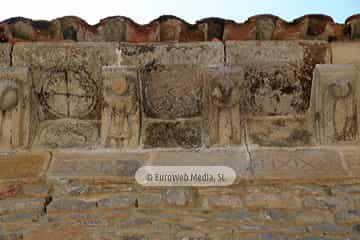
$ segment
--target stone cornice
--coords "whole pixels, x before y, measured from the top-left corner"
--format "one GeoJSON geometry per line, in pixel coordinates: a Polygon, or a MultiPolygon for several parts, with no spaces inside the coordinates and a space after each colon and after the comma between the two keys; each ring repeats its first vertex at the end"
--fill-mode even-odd
{"type": "Polygon", "coordinates": [[[75,16],[68,16],[55,19],[50,21],[42,20],[35,20],[19,17],[7,19],[0,23],[0,42],[6,42],[29,41],[59,41],[63,40],[84,41],[109,41],[132,42],[167,42],[171,41],[186,42],[220,40],[294,40],[299,39],[337,41],[342,40],[353,40],[358,39],[360,35],[359,23],[360,15],[354,15],[350,17],[343,23],[337,23],[329,16],[318,14],[312,14],[301,17],[288,22],[276,16],[268,14],[251,16],[250,18],[241,24],[231,20],[218,18],[208,18],[197,21],[195,24],[191,24],[178,17],[168,15],[159,17],[147,24],[141,25],[126,17],[120,16],[114,16],[103,19],[98,23],[94,25],[90,25],[84,20],[75,16]]]}

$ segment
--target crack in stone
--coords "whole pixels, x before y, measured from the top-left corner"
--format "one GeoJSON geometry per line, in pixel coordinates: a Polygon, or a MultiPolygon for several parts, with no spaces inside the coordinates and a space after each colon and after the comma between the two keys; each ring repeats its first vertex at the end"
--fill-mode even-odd
{"type": "Polygon", "coordinates": [[[249,170],[252,175],[254,175],[254,164],[252,154],[249,146],[248,137],[248,130],[247,123],[245,120],[244,133],[244,142],[246,151],[248,155],[250,164],[249,165],[249,170]]]}
{"type": "Polygon", "coordinates": [[[45,198],[44,206],[43,207],[43,211],[44,215],[42,216],[47,216],[47,209],[50,204],[53,200],[53,198],[50,194],[49,196],[45,198]]]}
{"type": "Polygon", "coordinates": [[[44,172],[45,170],[45,179],[48,179],[48,174],[51,164],[53,160],[53,152],[51,151],[47,152],[49,153],[50,157],[47,165],[46,166],[44,172]]]}
{"type": "Polygon", "coordinates": [[[13,52],[15,44],[16,43],[11,43],[10,54],[9,58],[10,56],[10,64],[9,62],[11,68],[13,65],[13,52]]]}
{"type": "Polygon", "coordinates": [[[226,42],[224,41],[222,41],[224,48],[224,66],[228,65],[227,64],[227,55],[226,42]]]}

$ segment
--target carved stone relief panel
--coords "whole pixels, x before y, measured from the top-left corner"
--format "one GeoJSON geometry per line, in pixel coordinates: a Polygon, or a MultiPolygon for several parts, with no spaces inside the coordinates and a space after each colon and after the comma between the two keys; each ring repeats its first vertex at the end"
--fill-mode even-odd
{"type": "Polygon", "coordinates": [[[242,91],[244,84],[244,74],[242,68],[235,66],[227,66],[225,67],[215,67],[207,69],[207,74],[203,74],[205,86],[204,91],[204,123],[208,138],[206,142],[210,145],[226,146],[233,145],[238,145],[242,143],[241,129],[243,120],[241,117],[241,98],[243,94],[242,91]]]}
{"type": "Polygon", "coordinates": [[[314,71],[314,75],[312,91],[312,99],[311,114],[317,141],[320,144],[355,142],[358,140],[358,133],[359,119],[358,115],[359,101],[358,86],[359,88],[359,73],[355,66],[351,65],[318,65],[314,71]]]}
{"type": "Polygon", "coordinates": [[[140,71],[140,78],[142,86],[143,113],[143,137],[142,142],[146,148],[157,147],[183,147],[188,148],[201,146],[201,140],[202,125],[201,121],[202,113],[202,96],[203,80],[200,73],[201,71],[199,67],[194,65],[164,65],[150,64],[140,71]]]}
{"type": "Polygon", "coordinates": [[[116,55],[116,43],[21,43],[15,45],[13,53],[13,65],[29,65],[33,84],[32,95],[34,103],[32,119],[32,124],[34,131],[32,135],[32,145],[41,148],[52,148],[56,147],[63,148],[91,147],[97,145],[100,139],[100,125],[103,100],[102,95],[102,86],[103,82],[102,69],[103,66],[113,65],[117,62],[116,55]]]}
{"type": "Polygon", "coordinates": [[[202,79],[201,79],[199,74],[200,72],[198,66],[186,65],[173,65],[169,66],[161,65],[148,65],[143,71],[141,79],[142,81],[144,104],[144,112],[146,117],[162,119],[170,119],[196,117],[201,116],[202,79]]]}
{"type": "Polygon", "coordinates": [[[0,69],[0,149],[11,149],[23,147],[27,147],[29,139],[31,102],[31,81],[28,76],[28,68],[24,67],[4,67],[0,69]]]}
{"type": "Polygon", "coordinates": [[[138,146],[139,142],[140,120],[140,112],[138,92],[139,92],[137,73],[136,68],[118,67],[104,67],[103,70],[104,78],[103,91],[104,101],[102,114],[101,129],[101,142],[103,147],[120,148],[129,148],[138,146]]]}
{"type": "Polygon", "coordinates": [[[317,41],[235,41],[226,42],[226,63],[232,65],[240,65],[243,69],[247,86],[245,86],[246,90],[244,110],[251,116],[269,116],[284,115],[303,114],[307,111],[310,101],[312,74],[316,64],[330,63],[329,44],[325,42],[317,41]]]}

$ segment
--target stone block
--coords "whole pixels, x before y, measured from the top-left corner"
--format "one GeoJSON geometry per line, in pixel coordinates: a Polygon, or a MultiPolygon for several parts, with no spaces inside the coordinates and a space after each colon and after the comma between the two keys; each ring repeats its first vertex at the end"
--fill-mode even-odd
{"type": "Polygon", "coordinates": [[[30,135],[31,113],[31,81],[27,67],[5,67],[0,69],[0,109],[1,113],[0,120],[0,149],[12,149],[28,147],[30,135]]]}
{"type": "Polygon", "coordinates": [[[311,101],[311,120],[314,125],[313,129],[315,133],[315,138],[319,144],[344,143],[353,143],[358,141],[359,135],[358,129],[360,124],[360,119],[358,115],[359,109],[359,73],[353,65],[317,65],[314,72],[311,101]]]}
{"type": "Polygon", "coordinates": [[[241,98],[245,93],[241,91],[244,89],[244,74],[242,68],[235,66],[227,66],[225,67],[215,67],[206,69],[204,80],[203,101],[203,112],[204,124],[207,137],[206,144],[212,146],[220,146],[241,145],[243,136],[242,130],[243,126],[242,125],[244,117],[241,116],[242,106],[241,98]]]}
{"type": "Polygon", "coordinates": [[[282,193],[278,194],[274,193],[252,193],[246,196],[245,201],[245,203],[248,208],[257,209],[265,208],[282,209],[298,209],[302,207],[301,199],[297,198],[296,196],[290,195],[292,194],[282,192],[282,193]]]}
{"type": "Polygon", "coordinates": [[[290,147],[314,145],[315,142],[312,127],[311,125],[304,116],[296,116],[284,116],[262,117],[249,117],[247,120],[248,142],[255,145],[264,146],[290,147]]]}
{"type": "Polygon", "coordinates": [[[165,65],[189,64],[200,65],[220,65],[224,63],[224,46],[222,42],[198,42],[196,43],[176,43],[158,44],[152,43],[144,44],[138,44],[120,43],[118,53],[120,65],[126,65],[145,66],[154,62],[165,65]]]}
{"type": "MultiPolygon", "coordinates": [[[[67,141],[73,143],[63,145],[61,144],[57,147],[84,147],[89,134],[91,135],[90,140],[100,129],[96,125],[101,118],[102,92],[101,88],[103,79],[102,72],[102,67],[115,64],[117,60],[115,43],[80,43],[76,44],[72,43],[19,43],[14,46],[13,55],[13,66],[29,65],[31,72],[31,79],[33,83],[32,99],[33,103],[32,112],[34,113],[31,120],[33,132],[31,139],[41,139],[36,141],[42,147],[49,147],[45,143],[50,132],[61,132],[60,135],[64,138],[66,132],[70,137],[67,141]],[[92,125],[98,129],[87,134],[85,130],[87,125],[92,125]],[[54,121],[57,120],[70,120],[69,126],[61,122],[54,121]],[[50,124],[52,120],[55,124],[50,124]]],[[[89,141],[90,147],[94,141],[89,141]]]]}
{"type": "Polygon", "coordinates": [[[43,152],[21,152],[0,152],[0,182],[15,181],[29,181],[27,182],[39,180],[44,175],[47,167],[50,160],[50,154],[43,152]]]}
{"type": "MultiPolygon", "coordinates": [[[[311,225],[306,228],[308,232],[314,233],[330,235],[337,235],[346,234],[350,232],[350,229],[347,227],[345,227],[337,225],[330,223],[324,223],[322,224],[317,224],[311,225]]],[[[314,239],[316,239],[315,237],[314,239]]],[[[332,239],[331,237],[330,239],[332,239]]]]}
{"type": "Polygon", "coordinates": [[[163,198],[166,203],[173,206],[195,206],[198,200],[198,193],[196,189],[188,188],[173,188],[167,190],[163,192],[163,198]]]}
{"type": "Polygon", "coordinates": [[[355,209],[350,209],[352,210],[347,210],[341,211],[336,213],[335,217],[335,221],[339,224],[341,225],[346,224],[356,224],[360,223],[360,211],[359,211],[355,209]]]}
{"type": "Polygon", "coordinates": [[[10,66],[11,60],[11,44],[5,43],[1,43],[0,46],[0,67],[5,67],[10,66]]]}
{"type": "Polygon", "coordinates": [[[140,125],[140,120],[139,87],[137,75],[137,71],[133,68],[119,67],[103,67],[104,80],[103,87],[104,103],[102,112],[101,131],[101,144],[103,147],[122,148],[130,148],[137,147],[139,143],[140,125]]]}
{"type": "Polygon", "coordinates": [[[254,177],[258,179],[304,179],[326,179],[347,177],[349,174],[348,170],[344,167],[342,155],[338,150],[334,149],[318,148],[314,147],[310,148],[267,148],[250,148],[252,159],[252,168],[254,173],[254,177]]]}
{"type": "Polygon", "coordinates": [[[325,224],[331,222],[333,222],[334,218],[332,214],[328,212],[319,210],[313,210],[315,209],[310,210],[306,210],[302,209],[296,214],[295,218],[295,222],[300,225],[306,225],[325,224]]]}
{"type": "Polygon", "coordinates": [[[106,209],[104,208],[111,209],[117,209],[126,208],[135,207],[136,199],[134,195],[126,194],[128,195],[122,195],[116,194],[118,195],[113,195],[106,198],[103,198],[97,201],[97,207],[99,208],[106,209]]]}
{"type": "Polygon", "coordinates": [[[263,116],[284,115],[303,114],[307,111],[310,102],[311,86],[313,70],[316,64],[330,63],[330,55],[329,46],[326,42],[316,41],[264,41],[260,42],[254,41],[230,41],[226,43],[226,63],[232,65],[238,65],[243,68],[247,85],[245,91],[247,94],[244,98],[247,103],[245,110],[252,116],[263,116]]]}
{"type": "Polygon", "coordinates": [[[78,212],[87,211],[93,209],[97,207],[97,205],[96,201],[89,201],[78,199],[54,199],[47,207],[47,213],[51,215],[52,214],[68,212],[69,213],[74,212],[78,212]]]}
{"type": "Polygon", "coordinates": [[[202,143],[202,125],[201,121],[195,120],[187,120],[183,121],[146,121],[144,128],[143,142],[144,148],[158,148],[162,147],[167,148],[197,148],[201,147],[202,143]]]}
{"type": "Polygon", "coordinates": [[[52,163],[48,172],[48,180],[56,182],[62,179],[66,179],[71,180],[71,179],[98,180],[108,180],[118,182],[130,182],[134,181],[135,173],[149,158],[149,153],[138,153],[112,152],[114,153],[103,151],[105,152],[70,152],[56,153],[54,154],[52,163]]]}
{"type": "Polygon", "coordinates": [[[233,212],[235,211],[229,212],[225,212],[221,213],[216,216],[217,221],[225,221],[232,222],[237,221],[235,222],[247,220],[249,219],[249,215],[248,211],[244,210],[240,210],[242,211],[233,212]]]}
{"type": "Polygon", "coordinates": [[[209,197],[211,196],[206,197],[206,201],[210,209],[240,209],[244,208],[244,203],[243,205],[242,197],[237,195],[217,195],[209,197]]]}
{"type": "Polygon", "coordinates": [[[162,197],[160,193],[142,193],[138,195],[136,195],[137,202],[137,206],[140,208],[153,208],[159,206],[161,203],[162,197]]]}
{"type": "Polygon", "coordinates": [[[43,212],[45,207],[45,199],[41,198],[25,198],[21,199],[12,199],[0,200],[0,211],[1,215],[9,213],[16,213],[14,212],[21,213],[34,213],[34,212],[39,214],[43,212]]]}
{"type": "Polygon", "coordinates": [[[41,197],[45,198],[49,196],[48,195],[50,191],[50,187],[44,184],[31,184],[29,185],[24,185],[22,188],[22,190],[25,196],[37,197],[41,197]]]}
{"type": "Polygon", "coordinates": [[[346,196],[308,196],[303,199],[304,207],[307,208],[314,210],[315,209],[325,210],[342,209],[346,209],[354,207],[354,204],[353,199],[345,195],[346,196]]]}
{"type": "Polygon", "coordinates": [[[335,42],[331,43],[332,59],[332,64],[354,64],[359,70],[360,68],[360,54],[359,56],[360,50],[360,43],[355,41],[351,42],[335,42]]]}

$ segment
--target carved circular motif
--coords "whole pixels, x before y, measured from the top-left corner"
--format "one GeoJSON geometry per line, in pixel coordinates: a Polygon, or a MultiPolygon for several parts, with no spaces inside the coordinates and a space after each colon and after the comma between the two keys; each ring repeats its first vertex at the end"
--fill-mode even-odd
{"type": "Polygon", "coordinates": [[[85,117],[94,110],[98,99],[97,94],[97,86],[95,81],[84,71],[64,70],[53,70],[46,72],[42,79],[44,80],[42,87],[39,94],[40,103],[45,110],[59,118],[80,118],[85,117]]]}

